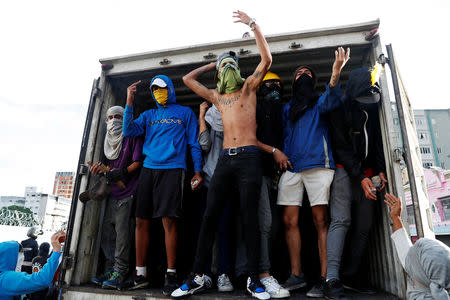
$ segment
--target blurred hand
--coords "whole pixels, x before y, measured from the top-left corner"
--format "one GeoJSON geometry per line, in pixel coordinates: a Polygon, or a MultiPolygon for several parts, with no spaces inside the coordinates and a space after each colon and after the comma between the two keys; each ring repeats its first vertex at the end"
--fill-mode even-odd
{"type": "Polygon", "coordinates": [[[386,177],[384,173],[382,171],[381,173],[380,171],[379,176],[381,180],[381,188],[380,186],[379,191],[383,191],[384,190],[387,183],[386,177]]]}
{"type": "Polygon", "coordinates": [[[134,100],[134,97],[137,90],[137,84],[138,86],[141,82],[141,80],[139,80],[139,81],[132,84],[127,88],[127,101],[130,100],[134,100]]]}
{"type": "Polygon", "coordinates": [[[63,232],[59,231],[52,235],[51,240],[51,244],[55,252],[61,252],[62,245],[61,244],[59,240],[60,238],[65,236],[65,234],[63,232]]]}
{"type": "Polygon", "coordinates": [[[199,117],[202,118],[204,117],[206,113],[209,108],[209,105],[207,101],[205,101],[201,103],[199,107],[200,108],[199,117]]]}
{"type": "Polygon", "coordinates": [[[289,159],[283,152],[278,149],[276,149],[273,153],[274,159],[280,169],[284,171],[284,170],[291,169],[293,168],[291,163],[290,163],[289,159]]]}
{"type": "Polygon", "coordinates": [[[400,198],[399,198],[392,194],[386,193],[384,202],[387,204],[390,210],[390,214],[391,218],[393,218],[400,217],[402,209],[402,204],[400,198]]]}
{"type": "Polygon", "coordinates": [[[343,47],[338,47],[337,51],[336,49],[335,52],[335,60],[333,66],[333,72],[335,72],[340,73],[342,69],[350,58],[350,48],[347,48],[347,52],[344,51],[343,47]]]}
{"type": "Polygon", "coordinates": [[[244,12],[238,10],[233,12],[233,17],[237,19],[233,22],[236,23],[240,22],[246,24],[247,26],[251,19],[245,12],[244,12]]]}
{"type": "Polygon", "coordinates": [[[93,162],[88,162],[88,164],[90,167],[90,171],[92,174],[97,175],[101,173],[102,173],[101,170],[101,162],[98,162],[94,164],[91,163],[93,162]]]}
{"type": "Polygon", "coordinates": [[[202,186],[203,180],[201,175],[200,172],[197,171],[193,177],[192,176],[191,182],[191,186],[192,190],[196,190],[200,188],[202,186]]]}
{"type": "Polygon", "coordinates": [[[369,199],[376,200],[377,200],[375,192],[376,190],[372,182],[369,178],[365,177],[361,182],[361,186],[365,194],[365,197],[369,199]]]}

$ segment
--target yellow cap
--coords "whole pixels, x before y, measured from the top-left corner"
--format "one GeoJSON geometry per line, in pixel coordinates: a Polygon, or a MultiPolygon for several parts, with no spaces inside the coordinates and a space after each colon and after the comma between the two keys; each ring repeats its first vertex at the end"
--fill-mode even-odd
{"type": "Polygon", "coordinates": [[[263,82],[269,80],[277,80],[281,81],[280,77],[276,74],[272,72],[268,71],[263,79],[263,82]]]}

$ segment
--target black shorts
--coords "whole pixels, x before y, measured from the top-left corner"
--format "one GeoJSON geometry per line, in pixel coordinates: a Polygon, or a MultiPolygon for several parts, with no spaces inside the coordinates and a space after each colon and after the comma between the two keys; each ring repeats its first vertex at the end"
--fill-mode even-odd
{"type": "Polygon", "coordinates": [[[185,173],[185,169],[149,169],[144,167],[142,168],[137,189],[136,211],[135,216],[139,218],[147,219],[163,217],[172,217],[176,218],[181,217],[181,212],[183,193],[183,189],[185,173]]]}

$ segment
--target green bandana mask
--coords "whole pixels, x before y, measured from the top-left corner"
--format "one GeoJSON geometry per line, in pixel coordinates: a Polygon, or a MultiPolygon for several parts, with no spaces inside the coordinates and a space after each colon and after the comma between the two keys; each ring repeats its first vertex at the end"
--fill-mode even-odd
{"type": "Polygon", "coordinates": [[[217,84],[218,90],[220,94],[227,93],[232,93],[238,91],[242,86],[245,80],[241,77],[239,68],[232,64],[227,64],[222,71],[217,76],[218,80],[217,84]]]}

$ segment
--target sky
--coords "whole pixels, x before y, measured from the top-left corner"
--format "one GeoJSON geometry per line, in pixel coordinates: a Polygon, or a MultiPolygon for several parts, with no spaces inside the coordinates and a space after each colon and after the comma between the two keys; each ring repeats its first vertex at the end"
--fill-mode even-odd
{"type": "Polygon", "coordinates": [[[25,186],[37,186],[40,192],[52,193],[54,176],[56,171],[76,171],[82,134],[93,80],[100,75],[99,59],[103,58],[238,38],[249,28],[245,25],[233,23],[232,12],[238,9],[246,12],[257,21],[265,35],[350,24],[380,19],[380,35],[384,44],[393,43],[397,63],[414,109],[450,109],[450,97],[445,91],[448,85],[447,72],[450,68],[449,52],[450,1],[383,1],[356,0],[352,1],[219,1],[134,1],[95,0],[85,1],[23,1],[1,1],[0,6],[0,140],[0,195],[23,195],[25,186]]]}

